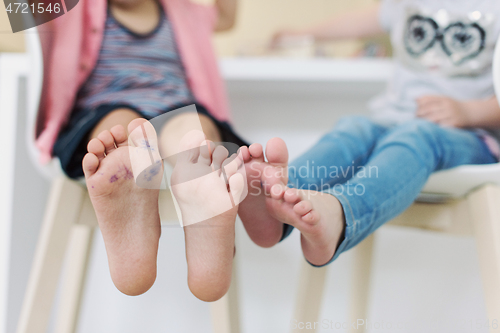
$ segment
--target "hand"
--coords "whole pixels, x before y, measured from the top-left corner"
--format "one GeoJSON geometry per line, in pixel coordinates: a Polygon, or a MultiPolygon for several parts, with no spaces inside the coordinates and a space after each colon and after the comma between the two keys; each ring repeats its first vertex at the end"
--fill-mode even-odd
{"type": "Polygon", "coordinates": [[[466,103],[455,100],[454,99],[442,96],[423,96],[417,100],[418,108],[417,113],[417,117],[429,120],[442,126],[462,128],[469,127],[469,123],[468,108],[466,103]]]}

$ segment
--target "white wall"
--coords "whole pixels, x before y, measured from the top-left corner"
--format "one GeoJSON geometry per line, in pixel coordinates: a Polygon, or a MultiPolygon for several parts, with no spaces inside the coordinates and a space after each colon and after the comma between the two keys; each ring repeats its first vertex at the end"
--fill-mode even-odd
{"type": "MultiPolygon", "coordinates": [[[[320,23],[344,12],[372,5],[375,0],[285,0],[238,0],[238,9],[236,25],[233,29],[227,32],[216,34],[215,43],[220,56],[229,56],[258,55],[267,52],[266,48],[276,31],[286,29],[299,29],[320,23]]],[[[351,55],[359,49],[361,42],[351,40],[347,41],[322,43],[323,51],[330,55],[341,56],[351,55]]]]}

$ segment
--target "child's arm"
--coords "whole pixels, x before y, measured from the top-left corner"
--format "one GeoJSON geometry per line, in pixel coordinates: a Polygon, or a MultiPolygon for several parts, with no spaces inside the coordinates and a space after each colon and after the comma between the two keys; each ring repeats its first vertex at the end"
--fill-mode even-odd
{"type": "Polygon", "coordinates": [[[274,39],[275,42],[284,37],[293,36],[312,36],[315,40],[322,41],[355,38],[361,38],[375,36],[383,34],[386,32],[382,27],[379,20],[380,3],[377,3],[364,9],[345,13],[333,19],[318,26],[303,30],[289,31],[284,31],[277,33],[274,39]]]}
{"type": "Polygon", "coordinates": [[[439,124],[444,126],[448,126],[462,128],[500,128],[500,107],[497,98],[493,97],[487,100],[473,100],[461,102],[444,96],[425,96],[417,99],[418,107],[417,116],[439,124]]]}
{"type": "Polygon", "coordinates": [[[236,20],[237,4],[237,0],[216,0],[215,5],[218,11],[218,21],[216,25],[215,31],[219,32],[222,31],[226,31],[230,29],[234,26],[236,20]]]}

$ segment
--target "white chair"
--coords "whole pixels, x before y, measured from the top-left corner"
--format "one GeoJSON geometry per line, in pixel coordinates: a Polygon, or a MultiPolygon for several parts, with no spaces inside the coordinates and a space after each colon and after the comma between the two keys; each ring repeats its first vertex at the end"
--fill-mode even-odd
{"type": "Polygon", "coordinates": [[[5,333],[7,328],[10,309],[9,304],[9,299],[11,296],[11,276],[10,271],[12,256],[12,235],[14,228],[12,224],[15,214],[14,210],[15,204],[15,181],[17,149],[16,143],[18,118],[16,111],[18,108],[18,96],[20,92],[20,87],[18,83],[21,77],[25,77],[27,72],[26,65],[26,58],[23,54],[17,53],[0,53],[0,113],[2,117],[0,124],[0,142],[4,143],[0,148],[0,152],[2,160],[0,164],[0,211],[0,332],[5,333]]]}
{"type": "MultiPolygon", "coordinates": [[[[490,165],[462,166],[450,170],[437,172],[430,177],[419,198],[407,211],[388,224],[458,235],[473,236],[476,240],[488,318],[494,319],[500,316],[500,163],[490,165]]],[[[316,268],[303,261],[301,268],[298,292],[293,320],[300,322],[317,322],[320,314],[325,277],[328,267],[316,268]]],[[[371,235],[354,249],[354,269],[352,283],[350,311],[350,322],[357,322],[357,319],[367,319],[368,309],[370,275],[375,236],[371,235]]],[[[500,38],[496,48],[493,68],[496,94],[500,97],[500,38]]],[[[309,328],[308,330],[294,330],[294,332],[315,332],[309,328]]],[[[351,328],[352,332],[360,333],[364,330],[351,328]]],[[[490,326],[490,333],[498,330],[490,326]]]]}
{"type": "MultiPolygon", "coordinates": [[[[42,174],[53,179],[52,188],[49,197],[23,305],[19,320],[17,333],[46,333],[51,310],[62,269],[64,256],[68,257],[61,288],[61,297],[56,318],[56,333],[72,333],[76,330],[94,232],[98,225],[86,188],[79,183],[63,176],[56,161],[52,161],[51,165],[39,168],[42,174]]],[[[34,146],[35,134],[35,123],[42,86],[43,64],[40,42],[35,27],[26,33],[27,45],[31,66],[28,77],[28,148],[34,160],[35,165],[39,166],[37,158],[37,151],[34,146]]],[[[236,276],[233,277],[233,282],[227,295],[211,305],[213,333],[239,333],[239,321],[236,276]]],[[[176,221],[175,208],[169,191],[160,191],[160,214],[162,223],[176,221]]],[[[235,275],[237,267],[235,262],[233,273],[235,275]]]]}

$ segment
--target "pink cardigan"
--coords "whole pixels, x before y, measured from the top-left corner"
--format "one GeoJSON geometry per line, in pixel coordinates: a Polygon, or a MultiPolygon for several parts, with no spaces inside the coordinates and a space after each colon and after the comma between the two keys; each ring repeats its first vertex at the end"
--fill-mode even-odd
{"type": "MultiPolygon", "coordinates": [[[[43,52],[44,64],[44,80],[42,97],[37,121],[36,144],[41,153],[41,162],[46,163],[51,159],[53,146],[61,129],[67,122],[75,101],[76,94],[95,66],[101,46],[107,12],[107,0],[80,0],[79,4],[66,14],[52,21],[38,27],[43,52]]],[[[196,100],[206,107],[219,120],[230,120],[230,115],[224,85],[218,69],[217,61],[211,41],[212,35],[217,18],[216,9],[212,6],[206,6],[192,3],[188,0],[161,0],[174,29],[179,50],[186,72],[188,83],[196,100]]]]}

